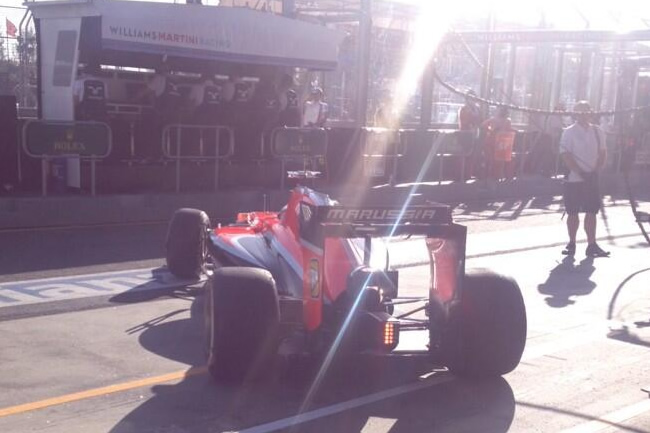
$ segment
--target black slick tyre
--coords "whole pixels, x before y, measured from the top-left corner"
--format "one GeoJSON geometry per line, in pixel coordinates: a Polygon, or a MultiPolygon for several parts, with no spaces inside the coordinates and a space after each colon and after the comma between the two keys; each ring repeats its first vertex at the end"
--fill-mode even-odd
{"type": "Polygon", "coordinates": [[[190,278],[195,279],[199,278],[204,270],[207,256],[207,240],[210,222],[206,213],[196,209],[184,208],[176,211],[173,216],[169,225],[166,242],[166,260],[167,266],[171,273],[180,278],[190,278]]]}
{"type": "Polygon", "coordinates": [[[278,298],[274,280],[268,271],[256,268],[232,267],[218,268],[209,280],[206,303],[206,346],[208,358],[208,368],[212,376],[217,382],[229,384],[239,384],[250,381],[255,381],[265,377],[272,367],[278,344],[279,310],[278,298]]]}
{"type": "Polygon", "coordinates": [[[452,372],[460,376],[477,377],[491,377],[503,375],[515,369],[519,363],[525,347],[527,331],[527,322],[525,306],[519,286],[513,279],[484,270],[469,271],[465,276],[460,307],[455,312],[458,316],[456,322],[459,327],[457,344],[454,344],[454,353],[449,358],[449,367],[452,372]]]}

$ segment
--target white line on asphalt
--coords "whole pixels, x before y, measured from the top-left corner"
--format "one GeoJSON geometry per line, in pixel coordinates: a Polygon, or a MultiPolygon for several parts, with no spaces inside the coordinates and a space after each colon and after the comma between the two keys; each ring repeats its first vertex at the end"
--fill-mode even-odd
{"type": "Polygon", "coordinates": [[[392,418],[369,416],[365,424],[361,429],[360,433],[376,433],[380,427],[383,431],[390,432],[393,427],[398,421],[398,419],[392,418]]]}
{"type": "Polygon", "coordinates": [[[621,428],[621,423],[644,413],[650,411],[650,399],[646,399],[637,403],[615,411],[588,422],[562,431],[561,433],[595,433],[610,428],[616,428],[617,430],[621,428]]]}
{"type": "Polygon", "coordinates": [[[33,279],[18,281],[9,281],[0,283],[0,287],[12,285],[23,284],[27,285],[27,284],[47,282],[56,282],[62,280],[66,280],[84,278],[83,279],[107,276],[120,275],[136,272],[145,273],[154,271],[156,268],[145,267],[136,269],[114,271],[110,271],[88,274],[77,274],[65,276],[52,277],[37,279],[33,279]]]}
{"type": "Polygon", "coordinates": [[[57,301],[120,294],[129,291],[145,291],[171,289],[193,285],[201,282],[203,280],[191,280],[175,278],[166,268],[145,268],[139,269],[57,277],[51,278],[18,282],[9,282],[0,284],[0,309],[6,307],[12,307],[57,301]]]}
{"type": "Polygon", "coordinates": [[[444,372],[440,372],[429,378],[410,384],[384,391],[379,392],[323,408],[301,414],[239,431],[238,433],[263,433],[270,432],[300,424],[360,407],[408,393],[439,385],[452,381],[454,377],[444,372]]]}

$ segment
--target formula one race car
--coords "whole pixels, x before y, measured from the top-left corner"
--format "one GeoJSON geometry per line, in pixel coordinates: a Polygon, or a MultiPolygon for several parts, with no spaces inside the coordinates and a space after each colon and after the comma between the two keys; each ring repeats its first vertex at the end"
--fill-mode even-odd
{"type": "Polygon", "coordinates": [[[405,332],[418,331],[429,339],[420,353],[457,374],[469,376],[498,376],[512,371],[519,363],[526,341],[526,312],[520,289],[514,280],[485,271],[465,274],[465,250],[466,228],[453,223],[450,208],[444,205],[372,206],[343,206],[325,195],[300,186],[293,190],[283,211],[241,213],[234,224],[212,229],[206,213],[193,209],[179,209],[171,220],[166,244],[168,269],[178,277],[197,278],[205,271],[208,264],[212,267],[206,287],[206,344],[209,371],[220,382],[241,382],[259,374],[280,354],[290,353],[324,355],[333,351],[355,354],[378,354],[413,353],[395,350],[405,332]],[[381,251],[380,266],[371,266],[377,257],[375,245],[382,239],[409,238],[408,242],[419,240],[426,244],[430,265],[430,281],[423,284],[420,296],[402,295],[397,271],[389,269],[387,248],[381,251]]]}

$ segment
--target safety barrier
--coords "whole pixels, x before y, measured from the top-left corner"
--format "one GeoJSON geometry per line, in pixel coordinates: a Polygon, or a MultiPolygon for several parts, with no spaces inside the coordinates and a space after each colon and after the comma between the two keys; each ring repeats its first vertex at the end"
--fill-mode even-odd
{"type": "Polygon", "coordinates": [[[42,196],[48,196],[48,168],[55,159],[63,159],[59,175],[61,182],[65,182],[65,171],[62,167],[66,167],[70,159],[88,160],[91,165],[91,195],[96,196],[96,162],[110,156],[112,148],[112,132],[110,126],[104,122],[84,121],[69,122],[57,121],[29,120],[24,124],[22,134],[22,147],[25,153],[30,157],[41,160],[42,187],[42,196]]]}
{"type": "Polygon", "coordinates": [[[650,165],[650,131],[644,135],[641,141],[640,145],[636,152],[635,157],[635,163],[639,165],[650,165]]]}
{"type": "Polygon", "coordinates": [[[382,178],[387,177],[390,185],[394,184],[397,176],[398,159],[404,156],[406,150],[402,138],[402,130],[397,130],[382,128],[376,128],[369,127],[361,129],[361,140],[360,145],[363,164],[363,172],[365,176],[373,178],[382,178]]]}
{"type": "Polygon", "coordinates": [[[436,155],[439,161],[438,172],[438,184],[442,183],[444,168],[444,162],[450,159],[458,159],[460,163],[460,181],[465,183],[466,175],[467,160],[474,154],[477,143],[477,139],[476,134],[472,131],[443,131],[431,130],[427,133],[431,134],[432,142],[438,144],[436,155]]]}
{"type": "Polygon", "coordinates": [[[181,176],[181,161],[214,161],[214,189],[218,191],[219,183],[219,161],[230,158],[234,153],[234,133],[231,127],[216,125],[200,125],[178,124],[170,124],[163,129],[162,140],[162,151],[165,158],[175,161],[176,171],[176,192],[180,192],[181,176]],[[220,153],[221,147],[221,133],[225,131],[228,135],[228,146],[226,153],[220,153]],[[183,140],[184,132],[186,139],[189,131],[199,131],[198,143],[183,140]],[[181,148],[188,148],[193,144],[198,144],[198,148],[196,154],[183,154],[181,148]],[[214,144],[214,155],[208,155],[206,151],[206,145],[214,144]],[[214,141],[210,143],[206,143],[206,137],[214,137],[214,141]],[[176,138],[175,142],[172,142],[172,137],[176,138]],[[175,143],[175,149],[171,150],[175,143]]]}
{"type": "Polygon", "coordinates": [[[626,137],[621,134],[609,132],[605,132],[605,143],[609,161],[614,172],[618,173],[621,169],[622,157],[623,150],[626,145],[626,137]]]}
{"type": "Polygon", "coordinates": [[[537,146],[541,145],[542,133],[538,131],[514,131],[515,135],[512,144],[512,159],[514,166],[512,174],[516,176],[520,176],[524,174],[525,169],[528,158],[537,146]]]}
{"type": "Polygon", "coordinates": [[[145,110],[153,108],[151,106],[136,104],[112,103],[107,103],[106,106],[107,110],[107,114],[112,120],[125,121],[129,126],[129,155],[133,160],[136,156],[135,127],[137,122],[141,119],[145,110]]]}
{"type": "MultiPolygon", "coordinates": [[[[105,145],[100,149],[84,144],[84,152],[92,151],[83,157],[83,181],[95,195],[96,188],[106,193],[163,190],[220,189],[231,186],[267,187],[271,184],[284,187],[290,179],[298,177],[321,185],[354,182],[358,176],[366,176],[380,183],[434,182],[439,184],[452,178],[462,183],[480,172],[471,171],[472,161],[481,157],[482,143],[469,132],[453,130],[395,130],[376,128],[336,128],[330,129],[306,128],[281,128],[268,132],[266,157],[254,167],[255,173],[250,173],[251,160],[236,160],[235,133],[226,126],[175,124],[165,128],[162,150],[163,159],[155,159],[151,165],[126,166],[110,163],[117,155],[117,131],[110,130],[110,156],[105,145]],[[98,164],[105,154],[109,156],[98,164]]],[[[77,157],[74,150],[82,136],[81,131],[72,131],[72,136],[67,138],[64,127],[55,140],[50,138],[50,147],[58,146],[56,151],[41,154],[36,147],[22,145],[23,168],[26,174],[23,191],[40,192],[41,182],[39,175],[52,165],[54,175],[66,163],[54,159],[71,153],[77,157]],[[39,159],[25,160],[26,153],[39,159]]],[[[538,154],[528,155],[538,136],[532,132],[518,132],[513,145],[513,158],[506,170],[516,168],[521,173],[525,158],[529,158],[525,170],[535,171],[538,154]]],[[[623,137],[608,134],[607,143],[610,153],[608,169],[620,170],[619,151],[625,151],[623,137]]],[[[635,142],[636,165],[650,164],[650,133],[640,142],[635,142]]],[[[54,193],[56,177],[43,175],[43,194],[54,193]]],[[[22,138],[36,144],[33,126],[27,126],[22,138]]],[[[550,148],[546,157],[548,172],[552,172],[554,154],[550,148]]],[[[109,127],[104,123],[94,135],[108,136],[109,127]]],[[[128,142],[124,141],[123,154],[128,155],[128,142]]],[[[547,147],[551,141],[536,144],[547,147]]],[[[66,127],[75,123],[61,123],[66,127]]],[[[76,122],[83,126],[89,122],[76,122]]],[[[97,140],[83,139],[93,143],[97,140]]],[[[627,157],[634,158],[630,151],[627,157]]],[[[99,142],[107,143],[103,137],[99,142]]]]}
{"type": "Polygon", "coordinates": [[[328,133],[326,129],[322,128],[311,128],[284,127],[274,129],[271,134],[271,151],[274,157],[281,161],[281,188],[284,189],[285,182],[285,178],[315,179],[323,176],[323,172],[315,169],[322,159],[325,178],[328,174],[326,160],[328,144],[328,133]],[[295,161],[302,164],[301,170],[287,171],[286,166],[290,161],[295,161]],[[312,171],[307,169],[312,167],[312,171]]]}
{"type": "Polygon", "coordinates": [[[475,131],[441,130],[427,130],[427,142],[437,146],[435,155],[437,159],[437,180],[440,185],[444,178],[448,177],[449,171],[446,167],[449,161],[458,161],[458,171],[453,177],[464,183],[472,175],[467,173],[469,164],[473,159],[476,164],[486,163],[489,168],[495,163],[499,164],[500,177],[505,176],[507,172],[517,176],[523,174],[526,162],[539,137],[536,133],[518,131],[514,130],[499,132],[493,136],[493,146],[490,153],[486,153],[485,141],[476,136],[475,131]]]}

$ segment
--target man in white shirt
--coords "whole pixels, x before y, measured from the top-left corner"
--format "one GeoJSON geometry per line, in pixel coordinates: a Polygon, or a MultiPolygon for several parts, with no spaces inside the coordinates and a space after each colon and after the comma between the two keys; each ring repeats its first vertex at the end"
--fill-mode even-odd
{"type": "Polygon", "coordinates": [[[311,91],[309,99],[305,102],[303,112],[303,126],[310,127],[324,127],[328,116],[328,104],[322,101],[323,95],[323,90],[317,87],[311,91]]]}
{"type": "Polygon", "coordinates": [[[597,214],[601,206],[601,198],[598,183],[598,173],[604,166],[606,159],[606,149],[605,136],[600,127],[591,123],[591,108],[587,102],[582,101],[575,104],[574,111],[576,112],[575,123],[564,130],[560,142],[560,155],[570,171],[565,183],[564,198],[565,209],[568,215],[567,226],[569,242],[563,251],[564,255],[575,255],[576,237],[580,223],[579,212],[585,212],[584,227],[588,243],[585,254],[589,257],[607,257],[610,253],[603,250],[596,244],[596,236],[597,214]]]}

